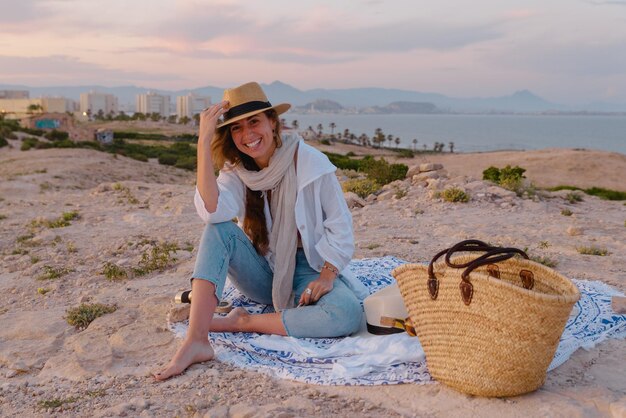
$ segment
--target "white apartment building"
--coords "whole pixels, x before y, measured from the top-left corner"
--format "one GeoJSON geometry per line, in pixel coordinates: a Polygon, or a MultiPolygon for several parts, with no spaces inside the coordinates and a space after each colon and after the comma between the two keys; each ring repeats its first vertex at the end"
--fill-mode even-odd
{"type": "Polygon", "coordinates": [[[0,98],[0,113],[4,114],[20,116],[32,113],[46,112],[47,113],[54,113],[75,112],[75,103],[73,100],[61,97],[57,98],[51,98],[45,97],[36,99],[24,98],[0,98]],[[34,110],[33,107],[39,107],[34,110]]]}
{"type": "Polygon", "coordinates": [[[136,112],[147,114],[148,113],[157,113],[164,117],[170,116],[170,95],[161,95],[151,92],[144,94],[140,94],[136,96],[136,112]]]}
{"type": "Polygon", "coordinates": [[[199,114],[200,112],[211,105],[211,101],[210,97],[206,96],[198,96],[191,93],[184,96],[178,96],[176,100],[176,112],[179,118],[185,117],[192,119],[195,114],[199,114]]]}
{"type": "Polygon", "coordinates": [[[80,94],[80,112],[85,113],[90,112],[91,115],[96,115],[101,109],[105,116],[112,112],[116,114],[119,110],[118,105],[118,100],[116,96],[109,94],[105,94],[93,92],[80,94]]]}

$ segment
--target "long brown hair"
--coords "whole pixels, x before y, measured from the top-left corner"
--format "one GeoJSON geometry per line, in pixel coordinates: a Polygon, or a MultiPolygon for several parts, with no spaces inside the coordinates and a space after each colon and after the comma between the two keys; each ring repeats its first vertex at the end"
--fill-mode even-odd
{"type": "MultiPolygon", "coordinates": [[[[267,254],[269,247],[269,237],[264,210],[263,191],[254,191],[246,187],[246,194],[245,213],[243,225],[243,230],[251,240],[258,254],[263,255],[267,254]]],[[[232,138],[229,125],[226,125],[216,131],[211,144],[211,153],[214,164],[217,169],[222,170],[226,162],[228,162],[233,165],[243,164],[244,168],[250,171],[259,171],[260,169],[254,159],[238,150],[232,138]]],[[[277,113],[274,109],[270,109],[264,112],[269,119],[275,123],[275,127],[273,135],[277,148],[282,147],[282,141],[280,136],[281,126],[277,113]]]]}

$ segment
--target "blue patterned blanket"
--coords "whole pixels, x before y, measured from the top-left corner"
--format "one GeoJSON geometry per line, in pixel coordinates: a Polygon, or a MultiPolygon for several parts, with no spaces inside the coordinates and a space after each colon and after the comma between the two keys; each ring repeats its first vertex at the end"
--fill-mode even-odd
{"type": "MultiPolygon", "coordinates": [[[[405,333],[388,336],[372,336],[365,333],[353,337],[326,339],[300,339],[251,333],[211,333],[210,338],[215,350],[217,359],[245,369],[254,370],[277,377],[308,383],[324,385],[372,385],[410,383],[427,383],[433,381],[427,369],[419,342],[405,333]]],[[[575,306],[567,324],[549,371],[563,364],[578,348],[589,348],[608,338],[626,338],[626,315],[615,314],[611,308],[611,296],[623,294],[601,282],[573,280],[581,292],[581,299],[575,306]]],[[[352,271],[373,293],[395,281],[390,273],[392,269],[407,262],[394,257],[388,257],[355,260],[349,265],[352,271]]],[[[227,286],[222,297],[232,302],[234,306],[242,306],[252,313],[274,312],[270,306],[256,304],[242,295],[233,286],[227,286]]],[[[171,330],[180,338],[184,338],[188,322],[169,324],[171,330]]]]}

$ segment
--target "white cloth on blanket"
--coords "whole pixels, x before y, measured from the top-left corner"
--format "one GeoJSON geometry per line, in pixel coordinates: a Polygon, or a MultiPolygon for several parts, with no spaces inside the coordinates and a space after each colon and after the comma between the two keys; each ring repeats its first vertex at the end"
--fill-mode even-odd
{"type": "Polygon", "coordinates": [[[320,348],[310,341],[291,337],[285,337],[273,335],[262,335],[251,342],[253,346],[264,349],[278,351],[289,351],[302,357],[315,358],[334,358],[332,373],[332,378],[354,378],[385,370],[390,366],[410,362],[420,362],[425,360],[424,353],[417,338],[408,336],[405,332],[397,334],[376,336],[375,335],[346,337],[337,343],[325,348],[320,348]]]}

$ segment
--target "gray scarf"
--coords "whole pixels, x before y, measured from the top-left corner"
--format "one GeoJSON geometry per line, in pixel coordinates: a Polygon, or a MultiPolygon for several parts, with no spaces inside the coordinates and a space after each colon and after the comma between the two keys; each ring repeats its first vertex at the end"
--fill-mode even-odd
{"type": "Polygon", "coordinates": [[[279,311],[293,306],[292,290],[295,267],[295,259],[297,248],[297,230],[295,218],[295,204],[297,189],[296,171],[294,161],[294,157],[299,141],[298,137],[288,135],[282,137],[283,145],[275,150],[267,167],[259,171],[248,171],[239,163],[234,170],[246,186],[255,191],[264,191],[271,190],[271,200],[270,209],[273,222],[269,238],[269,242],[271,254],[270,258],[274,266],[274,272],[272,290],[272,299],[275,310],[279,311]]]}

